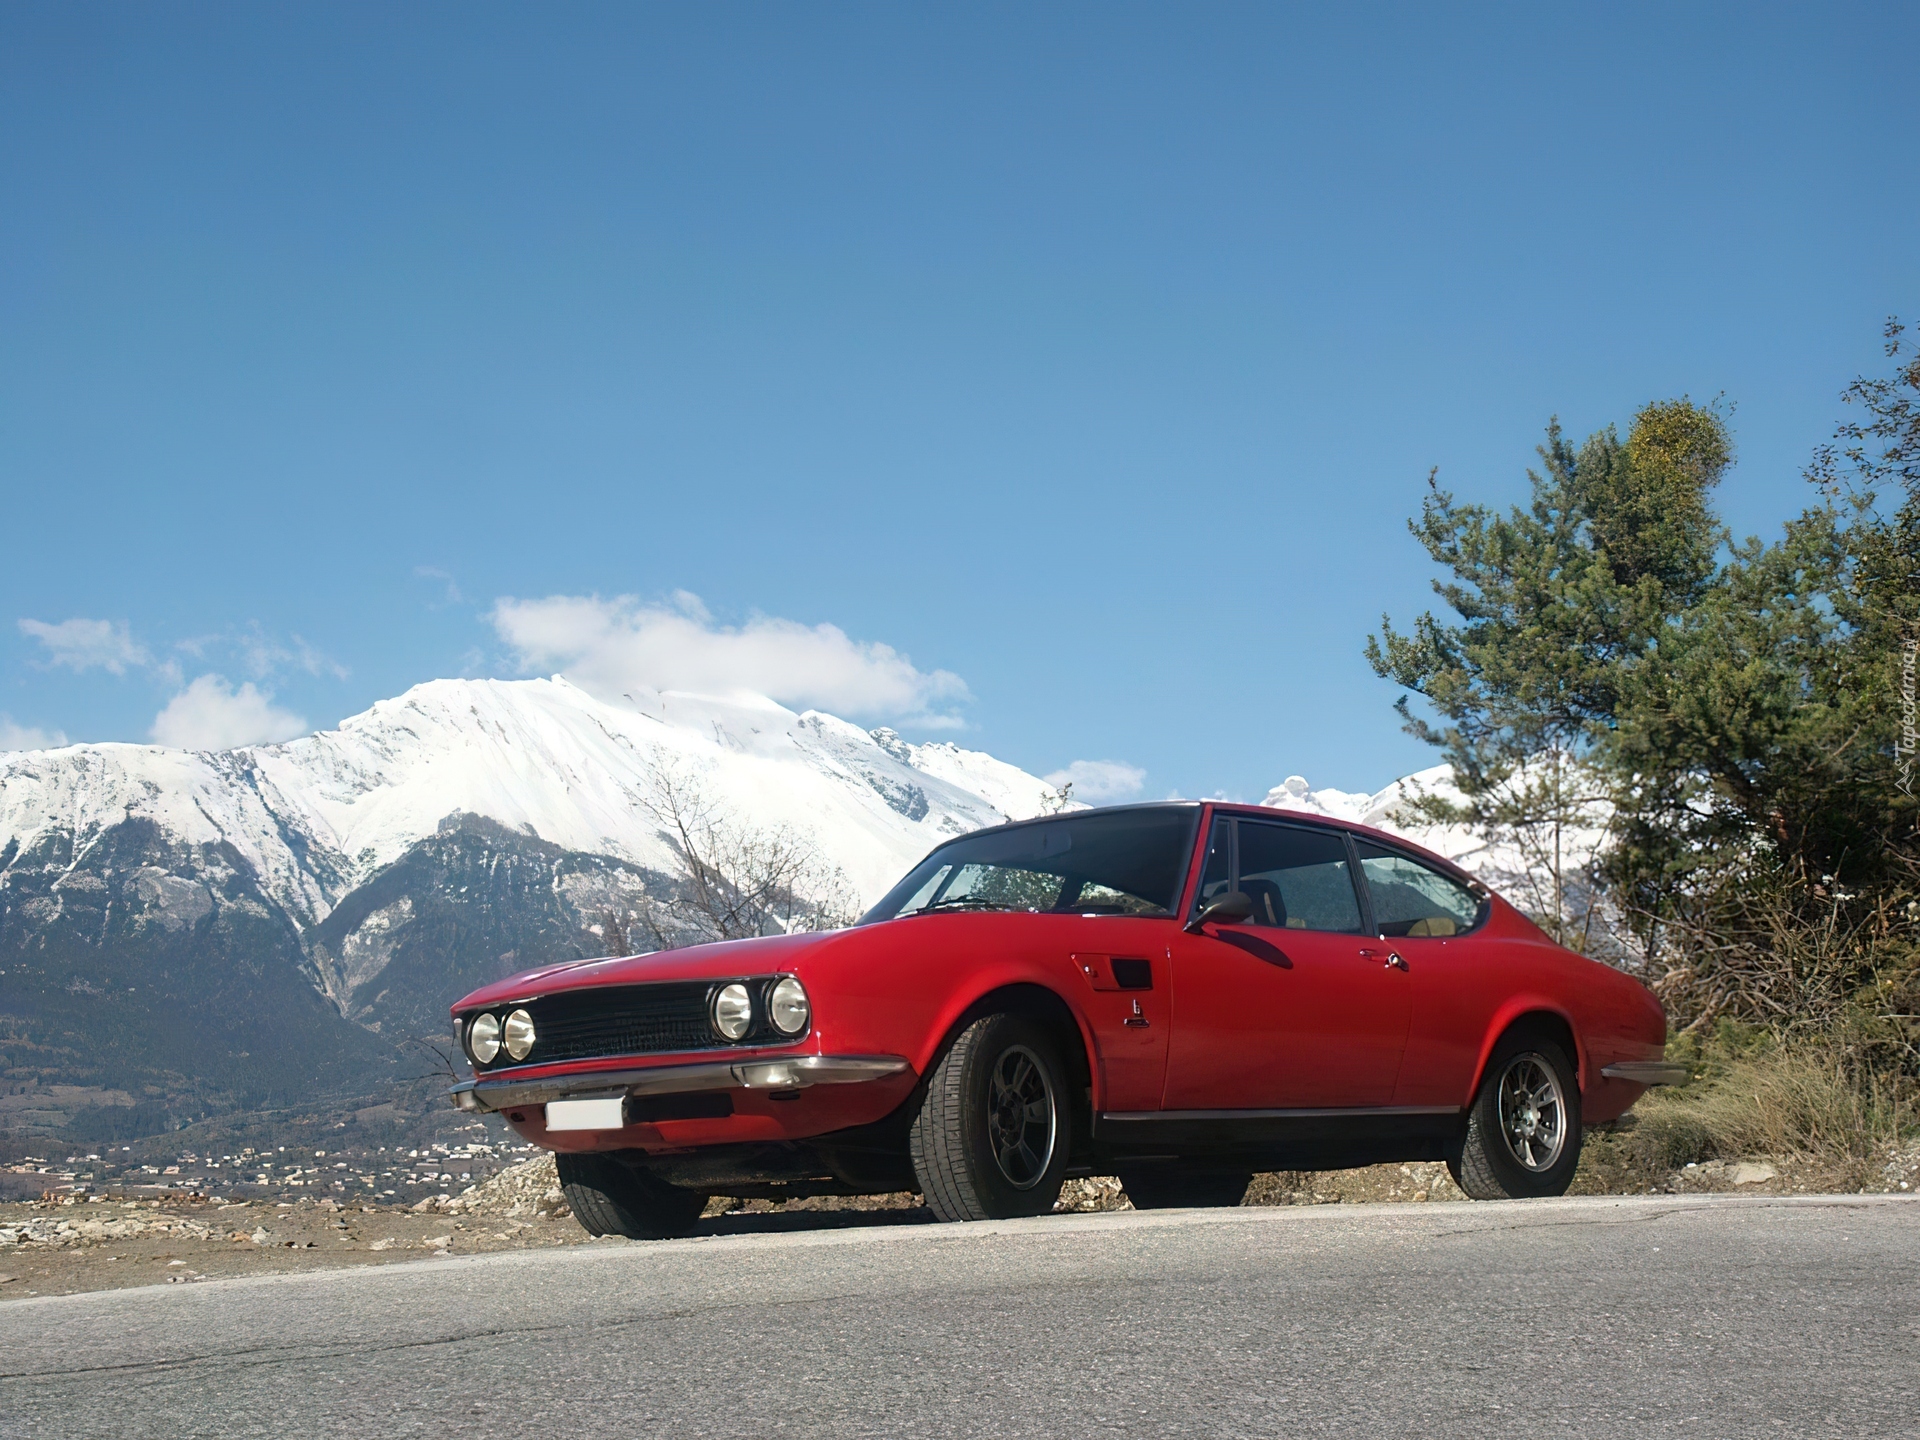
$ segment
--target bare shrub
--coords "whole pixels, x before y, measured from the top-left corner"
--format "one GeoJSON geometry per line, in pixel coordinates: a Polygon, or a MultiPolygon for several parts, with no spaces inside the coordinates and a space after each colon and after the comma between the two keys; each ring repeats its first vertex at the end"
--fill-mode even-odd
{"type": "Polygon", "coordinates": [[[1832,1029],[1849,1008],[1881,1013],[1889,1019],[1911,1019],[1889,1005],[1913,965],[1911,887],[1892,883],[1857,894],[1830,877],[1799,877],[1766,870],[1747,855],[1729,855],[1711,868],[1703,866],[1689,892],[1675,898],[1660,918],[1643,911],[1638,916],[1656,935],[1649,962],[1649,980],[1682,1031],[1702,1035],[1724,1018],[1764,1026],[1783,1036],[1832,1029]]]}
{"type": "Polygon", "coordinates": [[[647,898],[638,921],[656,948],[774,934],[807,932],[841,927],[857,918],[857,897],[848,879],[811,838],[788,827],[757,827],[729,813],[684,762],[660,758],[648,767],[649,791],[640,798],[638,807],[675,849],[682,869],[672,895],[647,898]]]}
{"type": "Polygon", "coordinates": [[[609,956],[624,957],[630,953],[630,945],[626,923],[617,913],[610,909],[603,909],[600,915],[599,930],[605,951],[609,956]]]}

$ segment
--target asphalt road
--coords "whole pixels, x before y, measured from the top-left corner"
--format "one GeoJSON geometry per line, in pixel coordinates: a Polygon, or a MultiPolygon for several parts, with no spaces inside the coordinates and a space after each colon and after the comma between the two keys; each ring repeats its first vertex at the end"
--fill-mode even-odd
{"type": "Polygon", "coordinates": [[[1339,1206],[1079,1216],[961,1226],[896,1226],[500,1254],[391,1266],[0,1303],[0,1436],[873,1436],[1082,1436],[1094,1433],[1217,1436],[1913,1436],[1920,1433],[1920,1199],[1873,1197],[1804,1200],[1648,1197],[1466,1205],[1339,1206]]]}

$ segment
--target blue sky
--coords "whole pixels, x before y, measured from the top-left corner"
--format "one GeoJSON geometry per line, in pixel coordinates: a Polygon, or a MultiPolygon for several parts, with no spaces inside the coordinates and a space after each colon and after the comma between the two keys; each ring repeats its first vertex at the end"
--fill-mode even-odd
{"type": "Polygon", "coordinates": [[[215,740],[325,725],[425,678],[553,670],[641,683],[751,684],[919,737],[950,737],[1046,773],[1080,759],[1135,767],[1142,793],[1259,795],[1288,774],[1359,790],[1427,763],[1360,654],[1370,627],[1424,607],[1430,570],[1404,528],[1432,465],[1459,494],[1513,500],[1549,415],[1582,435],[1661,395],[1727,396],[1741,458],[1721,497],[1737,530],[1769,532],[1807,500],[1799,469],[1839,416],[1838,390],[1879,361],[1881,319],[1920,313],[1913,7],[637,6],[11,6],[0,18],[0,738],[215,740]]]}

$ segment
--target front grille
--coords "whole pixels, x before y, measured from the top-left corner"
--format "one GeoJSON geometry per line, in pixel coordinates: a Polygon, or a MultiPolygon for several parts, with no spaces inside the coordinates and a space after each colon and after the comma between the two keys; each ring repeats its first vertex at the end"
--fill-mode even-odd
{"type": "Polygon", "coordinates": [[[721,1048],[725,1043],[711,1029],[707,1016],[710,981],[585,988],[539,998],[523,1004],[492,1007],[502,1019],[513,1008],[526,1008],[534,1020],[535,1043],[528,1056],[515,1062],[503,1051],[481,1070],[582,1059],[721,1048]]]}
{"type": "MultiPolygon", "coordinates": [[[[728,979],[582,988],[521,1002],[507,1002],[488,1007],[502,1022],[513,1009],[525,1008],[534,1020],[535,1043],[526,1058],[515,1061],[502,1050],[489,1065],[475,1067],[483,1073],[508,1067],[675,1052],[720,1050],[755,1044],[792,1043],[790,1037],[776,1036],[766,1025],[765,997],[774,977],[761,977],[745,981],[754,995],[754,1029],[737,1044],[718,1037],[709,1023],[710,998],[728,979]]],[[[466,1025],[478,1011],[461,1015],[463,1037],[466,1025]]]]}

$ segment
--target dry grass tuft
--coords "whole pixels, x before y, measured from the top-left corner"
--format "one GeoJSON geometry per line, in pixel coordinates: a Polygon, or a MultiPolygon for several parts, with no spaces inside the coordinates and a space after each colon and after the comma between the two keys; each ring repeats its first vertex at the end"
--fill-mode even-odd
{"type": "Polygon", "coordinates": [[[1646,1095],[1622,1125],[1609,1132],[1590,1132],[1576,1188],[1580,1193],[1617,1193],[1661,1184],[1669,1174],[1691,1163],[1761,1156],[1786,1157],[1817,1163],[1840,1177],[1866,1183],[1871,1162],[1920,1127],[1914,1082],[1891,1068],[1874,1065],[1840,1045],[1820,1044],[1763,1049],[1707,1064],[1707,1074],[1691,1086],[1646,1095]]]}

